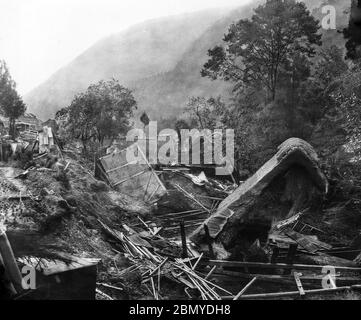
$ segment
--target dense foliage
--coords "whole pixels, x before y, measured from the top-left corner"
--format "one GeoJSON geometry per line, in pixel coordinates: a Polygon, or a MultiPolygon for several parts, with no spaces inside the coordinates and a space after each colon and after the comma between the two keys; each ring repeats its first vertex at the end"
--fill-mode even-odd
{"type": "Polygon", "coordinates": [[[5,61],[0,61],[0,112],[4,117],[9,118],[9,134],[15,139],[15,120],[25,113],[26,107],[21,98],[17,92],[15,83],[12,79],[5,61]]]}
{"type": "Polygon", "coordinates": [[[304,72],[303,68],[307,68],[307,59],[315,54],[315,45],[321,45],[321,36],[318,32],[319,24],[309,12],[304,3],[291,0],[287,1],[269,0],[264,4],[255,9],[255,13],[250,20],[241,20],[231,25],[228,32],[224,38],[225,46],[217,46],[209,51],[210,60],[203,66],[202,76],[208,76],[214,79],[219,78],[235,82],[235,90],[239,90],[245,87],[251,87],[257,89],[266,90],[269,97],[274,101],[276,93],[282,79],[294,79],[300,73],[304,72]]]}
{"type": "Polygon", "coordinates": [[[67,132],[70,137],[81,140],[83,145],[85,151],[88,144],[92,141],[96,141],[101,145],[105,138],[114,138],[121,134],[125,134],[130,127],[134,109],[136,109],[136,102],[130,90],[119,84],[115,79],[107,81],[101,81],[96,84],[92,85],[83,93],[77,95],[68,107],[59,111],[56,116],[58,120],[62,123],[63,128],[67,128],[62,132],[67,132]]]}
{"type": "Polygon", "coordinates": [[[193,121],[200,129],[206,125],[210,128],[218,127],[235,129],[236,138],[235,145],[236,149],[235,158],[239,171],[247,176],[259,168],[267,158],[273,155],[277,146],[286,139],[292,137],[302,138],[312,143],[318,150],[321,155],[327,157],[341,149],[351,151],[355,157],[360,149],[359,143],[360,103],[359,98],[361,94],[358,61],[345,60],[345,50],[335,45],[321,44],[322,33],[318,21],[313,18],[303,3],[292,0],[269,0],[255,9],[254,14],[250,20],[241,20],[231,25],[223,40],[223,44],[209,50],[210,58],[201,71],[201,75],[215,79],[221,79],[234,83],[233,97],[231,102],[224,103],[221,98],[191,97],[185,112],[189,117],[185,124],[183,119],[178,125],[189,126],[193,121]]]}

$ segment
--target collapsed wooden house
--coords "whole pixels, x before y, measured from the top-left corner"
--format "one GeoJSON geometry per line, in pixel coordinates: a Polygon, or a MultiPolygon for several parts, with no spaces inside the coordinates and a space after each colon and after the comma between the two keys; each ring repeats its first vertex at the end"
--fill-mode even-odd
{"type": "Polygon", "coordinates": [[[319,167],[317,155],[311,145],[299,138],[292,138],[287,140],[278,147],[278,152],[268,161],[251,177],[241,185],[230,195],[221,202],[216,212],[209,217],[191,236],[192,241],[200,243],[206,240],[204,226],[207,226],[211,238],[222,243],[226,249],[232,248],[238,244],[243,246],[252,244],[257,239],[268,236],[268,232],[275,220],[282,220],[295,214],[302,210],[312,197],[318,194],[328,193],[328,183],[326,178],[319,167]]]}

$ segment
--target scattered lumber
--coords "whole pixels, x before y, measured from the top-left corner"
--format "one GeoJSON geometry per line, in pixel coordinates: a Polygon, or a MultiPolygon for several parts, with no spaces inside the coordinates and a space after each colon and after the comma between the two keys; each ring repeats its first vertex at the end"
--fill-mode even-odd
{"type": "MultiPolygon", "coordinates": [[[[220,300],[220,293],[233,294],[218,285],[211,282],[197,272],[196,269],[202,259],[203,254],[196,257],[184,259],[176,258],[172,260],[168,257],[162,257],[159,252],[155,252],[145,244],[138,239],[142,236],[127,226],[123,226],[125,230],[128,234],[112,229],[103,222],[98,220],[104,231],[121,245],[124,252],[135,265],[128,268],[122,272],[130,272],[137,269],[141,271],[142,282],[151,293],[155,300],[161,299],[160,288],[161,290],[161,278],[164,276],[178,283],[181,283],[188,288],[198,291],[203,300],[220,300]],[[194,265],[190,267],[191,259],[196,259],[194,265]],[[150,289],[145,283],[150,282],[150,289]]],[[[153,235],[149,232],[149,237],[160,237],[153,235]]],[[[187,255],[192,253],[192,251],[187,250],[187,255]]],[[[143,226],[148,226],[145,222],[143,226]]],[[[99,292],[100,296],[103,293],[99,292]]]]}
{"type": "Polygon", "coordinates": [[[200,293],[203,300],[221,300],[220,296],[217,292],[217,290],[231,294],[230,292],[223,288],[217,285],[198,275],[195,270],[189,267],[180,259],[176,259],[176,262],[172,264],[174,267],[179,269],[185,273],[189,280],[193,283],[195,287],[200,293]]]}

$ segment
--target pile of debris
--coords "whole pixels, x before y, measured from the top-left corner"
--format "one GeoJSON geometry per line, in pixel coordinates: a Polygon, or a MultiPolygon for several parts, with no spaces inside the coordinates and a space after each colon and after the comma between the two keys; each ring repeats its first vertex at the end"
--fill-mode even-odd
{"type": "MultiPolygon", "coordinates": [[[[148,220],[132,225],[132,227],[159,226],[157,232],[173,239],[183,247],[183,258],[187,256],[185,246],[194,245],[201,254],[192,255],[184,261],[190,262],[196,257],[203,256],[196,263],[200,269],[195,271],[201,277],[211,278],[228,277],[232,283],[236,278],[253,280],[244,288],[248,290],[255,282],[263,284],[260,288],[255,287],[255,295],[243,296],[245,289],[238,295],[234,293],[232,298],[266,298],[289,297],[307,294],[321,294],[359,288],[360,279],[357,261],[361,248],[338,242],[330,244],[318,238],[328,238],[328,233],[322,230],[319,226],[308,222],[316,213],[319,208],[314,208],[314,204],[321,203],[324,195],[328,192],[329,185],[319,166],[319,161],[313,148],[303,140],[293,138],[286,141],[280,146],[276,155],[272,158],[249,179],[237,188],[231,183],[221,183],[207,176],[201,171],[196,174],[189,172],[189,168],[179,166],[159,167],[152,174],[157,174],[167,192],[151,203],[158,205],[155,214],[148,220]],[[326,265],[336,272],[330,277],[323,273],[326,265]],[[284,292],[260,293],[264,288],[272,288],[284,292]],[[284,286],[297,286],[298,291],[284,291],[284,286]],[[336,287],[336,280],[347,285],[336,287]],[[186,240],[186,234],[190,235],[190,240],[186,240]]],[[[200,289],[201,297],[207,298],[207,290],[200,289]]]]}
{"type": "Polygon", "coordinates": [[[361,284],[360,247],[357,241],[344,242],[323,219],[321,203],[330,186],[320,168],[316,153],[310,145],[299,139],[289,139],[280,146],[276,155],[246,181],[236,185],[234,177],[214,177],[203,167],[194,168],[174,165],[166,166],[152,166],[146,161],[142,164],[127,164],[125,151],[116,151],[102,157],[95,163],[81,164],[70,150],[57,148],[34,156],[25,171],[6,166],[0,170],[3,181],[0,187],[2,201],[0,218],[7,230],[0,242],[1,287],[11,299],[57,298],[98,299],[199,299],[203,300],[289,298],[338,293],[342,291],[356,296],[361,284]],[[41,285],[34,290],[24,290],[19,284],[19,272],[24,265],[35,268],[41,285]],[[79,281],[69,284],[74,272],[79,274],[79,281]]]}

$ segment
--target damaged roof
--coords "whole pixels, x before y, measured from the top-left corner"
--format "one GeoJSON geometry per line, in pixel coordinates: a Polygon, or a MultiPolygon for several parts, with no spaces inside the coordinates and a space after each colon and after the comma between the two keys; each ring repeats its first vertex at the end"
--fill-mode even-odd
{"type": "Polygon", "coordinates": [[[196,242],[199,237],[204,235],[204,225],[207,224],[210,237],[214,239],[220,234],[229,220],[235,213],[235,209],[237,209],[237,217],[239,218],[247,212],[248,208],[252,205],[254,201],[271,182],[277,177],[287,172],[288,169],[295,165],[302,167],[307,171],[315,186],[323,193],[327,193],[328,189],[328,181],[318,165],[318,158],[316,153],[312,146],[302,139],[296,138],[290,138],[280,145],[276,154],[269,160],[252,176],[241,185],[231,194],[221,202],[216,212],[211,216],[192,234],[191,239],[196,242]]]}

